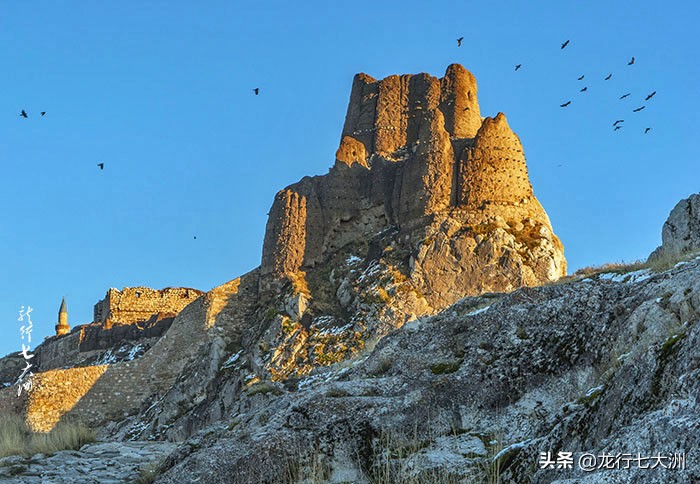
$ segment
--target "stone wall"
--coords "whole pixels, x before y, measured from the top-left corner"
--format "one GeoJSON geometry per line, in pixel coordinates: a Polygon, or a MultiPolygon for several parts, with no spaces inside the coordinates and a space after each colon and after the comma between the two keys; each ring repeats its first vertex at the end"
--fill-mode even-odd
{"type": "Polygon", "coordinates": [[[93,386],[98,379],[108,370],[106,364],[101,366],[83,367],[53,370],[33,375],[33,387],[29,393],[26,405],[26,419],[28,424],[33,431],[47,432],[51,430],[59,421],[64,414],[68,413],[93,386]]]}
{"type": "MultiPolygon", "coordinates": [[[[172,387],[177,377],[186,365],[192,364],[202,347],[219,335],[224,316],[239,324],[250,320],[238,313],[243,310],[249,316],[249,307],[255,299],[251,288],[258,288],[257,273],[252,273],[241,292],[239,278],[214,289],[201,298],[191,303],[176,316],[171,329],[152,346],[141,358],[107,365],[98,365],[43,371],[35,374],[34,386],[25,400],[17,399],[16,386],[0,390],[0,412],[24,413],[32,428],[42,431],[50,430],[58,421],[65,418],[76,419],[92,427],[99,427],[109,421],[118,421],[136,413],[146,404],[172,387]],[[237,303],[239,297],[244,297],[246,304],[237,303]],[[228,316],[232,310],[234,315],[228,316]]],[[[217,354],[212,367],[214,372],[218,369],[224,354],[217,354]]],[[[53,345],[69,336],[52,341],[53,345]]],[[[76,336],[81,332],[74,329],[76,336]]],[[[210,365],[208,361],[198,362],[210,365]]]]}
{"type": "Polygon", "coordinates": [[[132,324],[150,319],[154,314],[163,313],[170,315],[174,315],[180,312],[183,308],[203,294],[203,292],[192,288],[168,288],[157,290],[145,287],[125,287],[121,291],[115,288],[109,288],[104,299],[100,300],[94,307],[94,321],[102,323],[108,328],[115,324],[132,324]]]}

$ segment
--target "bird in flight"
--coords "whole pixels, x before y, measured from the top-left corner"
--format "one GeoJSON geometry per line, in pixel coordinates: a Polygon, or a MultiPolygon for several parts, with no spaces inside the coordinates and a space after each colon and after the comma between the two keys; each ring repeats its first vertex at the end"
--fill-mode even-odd
{"type": "Polygon", "coordinates": [[[611,79],[612,75],[611,73],[603,80],[607,80],[606,81],[611,79]]]}
{"type": "Polygon", "coordinates": [[[101,170],[105,169],[104,168],[104,163],[98,163],[97,165],[100,169],[101,170]]]}
{"type": "Polygon", "coordinates": [[[517,64],[515,67],[515,71],[519,70],[521,68],[522,64],[517,64]]]}
{"type": "Polygon", "coordinates": [[[581,75],[577,80],[579,80],[579,81],[584,79],[585,75],[581,75]]]}
{"type": "Polygon", "coordinates": [[[561,49],[563,49],[569,44],[570,40],[566,40],[561,46],[561,49]]]}
{"type": "Polygon", "coordinates": [[[621,100],[631,95],[629,94],[631,93],[627,93],[623,95],[619,98],[621,100]]]}
{"type": "Polygon", "coordinates": [[[621,129],[622,126],[620,124],[618,127],[617,125],[614,129],[614,131],[616,131],[620,129],[621,129]]]}
{"type": "Polygon", "coordinates": [[[196,238],[198,237],[194,236],[194,240],[196,240],[196,238]]]}
{"type": "Polygon", "coordinates": [[[253,90],[255,94],[255,95],[259,95],[259,90],[261,89],[257,88],[254,88],[253,90]]]}
{"type": "Polygon", "coordinates": [[[461,45],[461,43],[464,38],[465,37],[461,37],[457,39],[457,44],[459,48],[461,45]]]}
{"type": "Polygon", "coordinates": [[[653,92],[646,97],[645,100],[646,101],[650,100],[656,93],[656,91],[653,92]]]}
{"type": "Polygon", "coordinates": [[[25,110],[22,110],[20,114],[21,117],[28,118],[28,115],[25,110]]]}
{"type": "Polygon", "coordinates": [[[587,87],[583,87],[580,91],[581,92],[583,92],[587,91],[587,87]]]}
{"type": "Polygon", "coordinates": [[[565,103],[560,105],[560,107],[566,107],[570,105],[571,103],[570,99],[569,101],[568,101],[565,103]]]}
{"type": "Polygon", "coordinates": [[[642,106],[638,108],[633,110],[633,112],[638,112],[644,109],[645,107],[646,106],[642,106]]]}
{"type": "Polygon", "coordinates": [[[634,55],[628,63],[628,65],[633,65],[635,62],[635,58],[634,55]]]}
{"type": "Polygon", "coordinates": [[[646,134],[652,129],[649,127],[647,127],[644,132],[644,134],[646,134]]]}
{"type": "Polygon", "coordinates": [[[614,125],[612,126],[616,126],[620,123],[622,123],[625,121],[621,119],[621,120],[614,121],[616,122],[612,124],[614,125]]]}
{"type": "Polygon", "coordinates": [[[46,113],[47,112],[44,111],[40,112],[41,117],[42,116],[45,116],[46,113]]]}

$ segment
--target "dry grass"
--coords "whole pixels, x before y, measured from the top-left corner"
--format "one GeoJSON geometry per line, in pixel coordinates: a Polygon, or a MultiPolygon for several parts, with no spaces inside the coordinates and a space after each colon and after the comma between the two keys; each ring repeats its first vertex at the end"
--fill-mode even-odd
{"type": "Polygon", "coordinates": [[[430,445],[432,439],[424,439],[419,437],[416,424],[412,436],[385,430],[381,432],[377,449],[375,449],[374,464],[371,469],[371,475],[367,476],[371,484],[389,484],[399,482],[409,484],[456,484],[461,481],[456,476],[452,475],[444,469],[435,469],[417,472],[408,460],[412,455],[417,454],[430,445]]]}
{"type": "Polygon", "coordinates": [[[585,277],[590,277],[599,274],[612,272],[616,272],[620,274],[623,274],[647,268],[649,266],[643,261],[640,260],[629,263],[624,262],[608,263],[598,266],[592,266],[581,268],[574,273],[574,276],[585,277]]]}
{"type": "Polygon", "coordinates": [[[156,479],[162,472],[161,466],[157,463],[149,463],[139,469],[139,474],[138,478],[133,482],[136,484],[152,484],[156,479]]]}
{"type": "Polygon", "coordinates": [[[662,272],[673,267],[680,262],[688,261],[700,255],[700,251],[692,251],[679,255],[671,255],[663,253],[646,264],[652,270],[656,272],[662,272]]]}
{"type": "Polygon", "coordinates": [[[600,266],[591,266],[579,269],[571,276],[560,279],[560,281],[566,279],[566,283],[572,279],[589,277],[604,273],[614,272],[622,274],[644,269],[648,269],[657,273],[663,272],[672,268],[680,262],[688,261],[699,255],[700,251],[693,251],[678,255],[663,254],[654,258],[650,261],[644,261],[640,260],[629,263],[625,262],[613,263],[607,263],[600,266]]]}
{"type": "Polygon", "coordinates": [[[78,450],[82,445],[95,441],[93,432],[87,427],[81,424],[66,422],[60,422],[52,431],[45,433],[32,432],[22,418],[16,415],[0,416],[0,457],[11,455],[19,455],[30,456],[38,453],[51,454],[63,450],[71,449],[78,450]]]}

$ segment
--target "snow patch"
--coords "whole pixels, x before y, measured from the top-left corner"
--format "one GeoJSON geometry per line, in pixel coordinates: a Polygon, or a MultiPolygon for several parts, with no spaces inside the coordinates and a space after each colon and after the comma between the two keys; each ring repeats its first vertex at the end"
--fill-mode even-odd
{"type": "Polygon", "coordinates": [[[359,257],[354,255],[350,255],[345,261],[347,265],[355,265],[360,262],[361,262],[362,259],[359,257]]]}
{"type": "Polygon", "coordinates": [[[297,388],[300,390],[314,386],[317,384],[331,382],[329,381],[335,380],[349,371],[349,368],[346,367],[335,371],[328,371],[309,376],[299,381],[297,388]]]}
{"type": "Polygon", "coordinates": [[[621,274],[616,272],[606,273],[599,275],[599,279],[601,280],[620,283],[635,283],[643,281],[650,278],[652,275],[652,271],[648,269],[642,269],[640,270],[621,274]]]}
{"type": "Polygon", "coordinates": [[[109,349],[102,357],[97,360],[96,365],[107,365],[118,362],[117,361],[117,357],[113,354],[111,349],[109,349]]]}
{"type": "Polygon", "coordinates": [[[532,439],[527,439],[527,440],[517,443],[511,445],[503,449],[499,452],[492,458],[492,462],[495,462],[501,458],[514,450],[516,450],[525,447],[528,443],[532,441],[532,439]]]}
{"type": "Polygon", "coordinates": [[[380,272],[381,268],[379,263],[376,261],[372,261],[369,266],[365,269],[358,279],[357,281],[361,283],[366,279],[375,275],[380,272]]]}
{"type": "Polygon", "coordinates": [[[590,398],[595,396],[601,393],[604,389],[604,385],[600,385],[600,386],[595,387],[588,390],[584,397],[585,398],[590,398]]]}
{"type": "Polygon", "coordinates": [[[466,314],[468,315],[465,316],[474,316],[485,312],[491,307],[490,305],[488,306],[472,311],[466,314]]]}
{"type": "Polygon", "coordinates": [[[354,324],[347,324],[340,327],[334,327],[323,329],[318,331],[317,335],[332,336],[337,336],[341,334],[352,327],[354,324]]]}
{"type": "Polygon", "coordinates": [[[235,363],[240,357],[243,351],[244,350],[240,350],[240,351],[234,354],[227,359],[223,364],[221,368],[224,369],[224,368],[228,368],[234,365],[235,363]]]}
{"type": "Polygon", "coordinates": [[[128,354],[126,358],[126,361],[131,361],[136,358],[138,353],[143,349],[141,345],[137,344],[136,346],[132,347],[128,354]]]}

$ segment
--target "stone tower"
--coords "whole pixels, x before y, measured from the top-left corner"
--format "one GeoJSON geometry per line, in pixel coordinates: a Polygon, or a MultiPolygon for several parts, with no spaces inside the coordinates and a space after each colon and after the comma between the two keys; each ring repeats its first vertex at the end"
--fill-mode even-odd
{"type": "Polygon", "coordinates": [[[66,305],[64,297],[59,310],[58,317],[58,323],[55,327],[57,337],[70,333],[70,327],[68,324],[68,317],[66,305]]]}

